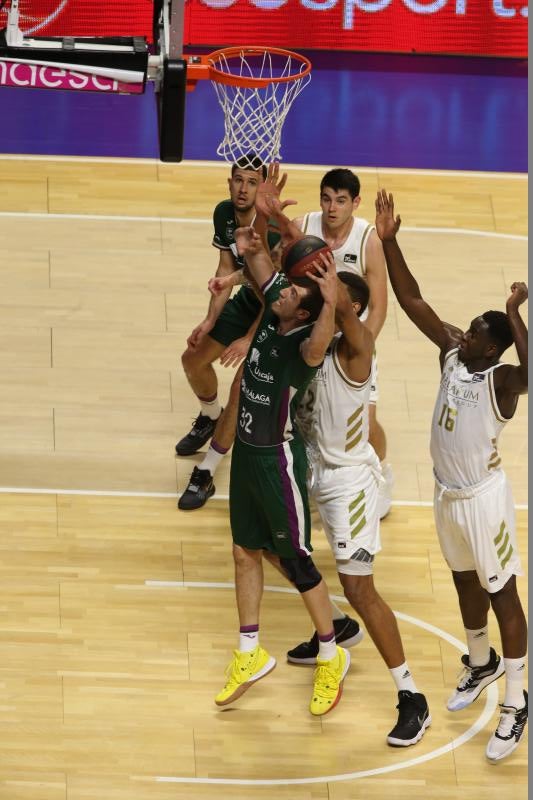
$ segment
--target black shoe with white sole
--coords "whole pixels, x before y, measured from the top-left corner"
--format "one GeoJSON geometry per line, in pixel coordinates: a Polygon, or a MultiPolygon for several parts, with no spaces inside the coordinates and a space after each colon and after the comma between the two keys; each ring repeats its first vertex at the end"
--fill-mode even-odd
{"type": "Polygon", "coordinates": [[[194,510],[202,507],[215,492],[215,487],[213,482],[213,478],[209,470],[202,470],[197,467],[194,467],[189,483],[185,491],[178,500],[178,508],[181,510],[194,510]]]}
{"type": "Polygon", "coordinates": [[[398,694],[399,701],[397,707],[399,711],[397,725],[388,733],[387,742],[390,746],[403,747],[415,744],[422,738],[426,729],[432,723],[427,702],[423,694],[402,690],[398,694]]]}
{"type": "MultiPolygon", "coordinates": [[[[337,645],[347,648],[353,647],[363,639],[364,633],[357,621],[347,616],[343,618],[333,621],[337,645]]],[[[316,630],[311,639],[298,645],[287,653],[287,660],[292,663],[304,665],[316,665],[319,648],[318,634],[316,630]]]]}

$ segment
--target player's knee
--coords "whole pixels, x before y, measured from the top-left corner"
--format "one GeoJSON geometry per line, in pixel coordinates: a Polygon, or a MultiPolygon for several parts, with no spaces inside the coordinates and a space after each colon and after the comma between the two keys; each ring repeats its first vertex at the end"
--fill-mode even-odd
{"type": "Polygon", "coordinates": [[[340,579],[343,586],[345,597],[352,607],[357,611],[368,606],[374,601],[376,593],[372,576],[354,575],[344,576],[343,574],[340,579]]]}
{"type": "Polygon", "coordinates": [[[322,578],[310,556],[302,556],[290,559],[286,558],[280,558],[280,563],[284,571],[288,578],[295,586],[300,593],[304,593],[314,588],[321,582],[322,578]]]}

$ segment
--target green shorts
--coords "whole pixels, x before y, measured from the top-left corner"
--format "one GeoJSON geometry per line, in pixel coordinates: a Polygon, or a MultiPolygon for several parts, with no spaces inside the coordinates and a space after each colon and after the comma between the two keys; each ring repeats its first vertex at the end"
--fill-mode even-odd
{"type": "Polygon", "coordinates": [[[233,447],[230,482],[230,516],[233,542],[250,550],[268,549],[283,558],[294,558],[308,555],[312,550],[310,539],[311,528],[309,506],[306,484],[307,462],[304,446],[300,441],[289,441],[274,447],[257,448],[244,444],[237,438],[233,447]]]}
{"type": "Polygon", "coordinates": [[[210,337],[226,347],[234,341],[246,335],[260,313],[262,305],[252,289],[242,285],[236,295],[227,301],[214,327],[210,332],[210,337]]]}

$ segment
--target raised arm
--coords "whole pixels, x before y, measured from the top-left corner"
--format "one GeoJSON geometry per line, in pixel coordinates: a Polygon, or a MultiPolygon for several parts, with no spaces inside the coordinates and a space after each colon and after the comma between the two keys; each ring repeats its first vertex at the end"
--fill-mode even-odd
{"type": "Polygon", "coordinates": [[[400,216],[394,217],[394,203],[392,194],[388,195],[384,189],[377,193],[376,204],[376,228],[378,236],[382,240],[384,253],[390,280],[395,294],[402,308],[417,327],[432,341],[440,348],[441,352],[445,352],[455,345],[449,327],[441,321],[433,310],[422,297],[418,284],[409,270],[397,241],[396,236],[401,224],[400,216]]]}
{"type": "Polygon", "coordinates": [[[365,248],[366,278],[370,293],[368,314],[365,324],[376,340],[384,324],[387,312],[387,273],[382,243],[376,232],[372,230],[365,248]]]}
{"type": "Polygon", "coordinates": [[[239,254],[245,257],[247,266],[252,276],[260,288],[266,284],[275,270],[269,254],[265,248],[262,236],[258,232],[253,226],[237,228],[234,235],[239,254]]]}
{"type": "Polygon", "coordinates": [[[343,334],[338,345],[338,353],[342,368],[350,379],[359,382],[363,382],[369,377],[374,349],[374,339],[369,329],[360,320],[355,311],[347,290],[344,284],[339,279],[336,310],[336,321],[343,334]]]}
{"type": "Polygon", "coordinates": [[[310,337],[303,342],[301,349],[302,356],[307,365],[312,367],[319,366],[322,362],[335,331],[335,312],[337,296],[337,281],[335,263],[333,259],[326,260],[321,254],[320,259],[312,262],[317,274],[307,273],[307,277],[319,285],[324,302],[318,318],[314,324],[310,337]]]}
{"type": "Polygon", "coordinates": [[[519,366],[506,365],[495,371],[494,376],[498,404],[503,414],[507,417],[511,417],[514,412],[518,396],[527,393],[528,387],[528,332],[524,322],[519,312],[519,306],[525,302],[528,296],[528,289],[526,284],[522,282],[514,282],[511,287],[511,294],[506,303],[506,311],[518,356],[519,366]]]}

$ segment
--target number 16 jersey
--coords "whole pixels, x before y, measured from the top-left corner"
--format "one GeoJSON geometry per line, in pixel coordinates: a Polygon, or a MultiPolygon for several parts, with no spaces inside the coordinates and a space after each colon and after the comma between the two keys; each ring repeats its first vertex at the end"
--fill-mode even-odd
{"type": "Polygon", "coordinates": [[[470,373],[458,356],[458,349],[454,348],[447,353],[443,366],[440,385],[432,420],[430,449],[436,476],[440,483],[452,489],[463,489],[480,483],[500,469],[501,461],[497,448],[498,438],[507,421],[498,408],[494,384],[494,371],[503,364],[497,364],[483,371],[470,373]]]}

